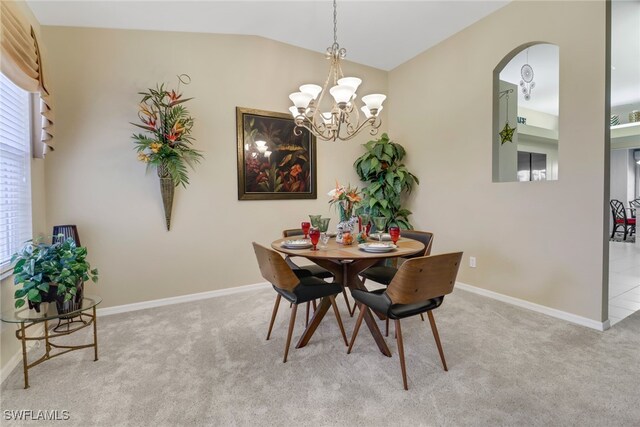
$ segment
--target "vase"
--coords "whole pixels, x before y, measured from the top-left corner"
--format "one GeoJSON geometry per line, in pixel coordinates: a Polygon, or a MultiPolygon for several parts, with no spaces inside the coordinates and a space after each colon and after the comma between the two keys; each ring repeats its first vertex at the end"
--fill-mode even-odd
{"type": "Polygon", "coordinates": [[[49,288],[47,293],[40,292],[42,302],[33,302],[27,299],[29,309],[32,309],[39,313],[41,312],[41,305],[43,308],[43,312],[47,312],[48,303],[56,300],[57,289],[57,285],[54,283],[49,283],[49,288]]]}
{"type": "Polygon", "coordinates": [[[336,243],[343,243],[343,233],[346,231],[353,233],[357,230],[358,221],[358,217],[353,214],[353,207],[352,203],[346,200],[344,200],[339,202],[338,206],[339,218],[340,220],[337,226],[336,237],[336,243]]]}
{"type": "MultiPolygon", "coordinates": [[[[77,290],[75,295],[68,301],[64,301],[64,295],[56,295],[55,301],[57,310],[59,314],[65,314],[80,310],[82,306],[83,298],[83,290],[84,286],[83,282],[79,282],[76,288],[77,290]]],[[[64,319],[76,316],[62,316],[59,318],[64,319]]]]}
{"type": "Polygon", "coordinates": [[[171,230],[170,229],[171,215],[175,189],[175,186],[171,177],[167,170],[166,165],[160,164],[157,168],[157,172],[160,179],[160,186],[164,210],[165,215],[166,227],[167,231],[171,230]]]}

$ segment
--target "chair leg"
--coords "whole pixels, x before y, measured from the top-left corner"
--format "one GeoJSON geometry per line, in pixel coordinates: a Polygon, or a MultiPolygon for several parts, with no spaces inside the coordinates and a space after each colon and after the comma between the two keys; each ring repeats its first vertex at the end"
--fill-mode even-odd
{"type": "Polygon", "coordinates": [[[353,318],[353,314],[355,311],[355,301],[354,304],[353,313],[352,310],[346,291],[343,287],[343,291],[342,292],[344,297],[348,312],[351,318],[352,316],[353,318]]]}
{"type": "Polygon", "coordinates": [[[308,325],[309,320],[310,306],[310,302],[309,300],[306,304],[306,314],[305,325],[305,329],[308,325]]]}
{"type": "Polygon", "coordinates": [[[389,335],[389,318],[387,317],[385,321],[385,336],[388,337],[389,335]]]}
{"type": "Polygon", "coordinates": [[[443,365],[444,371],[448,371],[445,358],[440,340],[434,317],[431,310],[427,312],[429,319],[430,323],[433,334],[439,353],[443,365]]]}
{"type": "Polygon", "coordinates": [[[291,314],[288,332],[284,356],[283,363],[286,363],[290,345],[291,340],[294,327],[295,323],[296,314],[298,306],[297,304],[294,304],[291,309],[291,314]]]}
{"type": "Polygon", "coordinates": [[[424,322],[425,320],[423,313],[420,313],[421,320],[424,322]]]}
{"type": "Polygon", "coordinates": [[[339,327],[346,347],[348,344],[345,331],[337,305],[335,301],[335,298],[336,297],[332,296],[328,298],[330,298],[331,302],[336,318],[339,327]]]}
{"type": "Polygon", "coordinates": [[[398,349],[402,374],[404,389],[408,390],[407,378],[406,373],[406,369],[404,353],[403,341],[401,329],[400,320],[396,318],[395,323],[395,327],[397,334],[398,349]]]}
{"type": "Polygon", "coordinates": [[[317,308],[317,305],[316,300],[312,300],[312,302],[314,313],[317,308]]]}
{"type": "Polygon", "coordinates": [[[348,354],[350,354],[354,344],[356,338],[363,319],[365,314],[365,310],[368,310],[368,306],[367,308],[364,304],[359,304],[360,312],[359,316],[358,316],[354,330],[349,347],[347,353],[348,354]]]}
{"type": "Polygon", "coordinates": [[[269,340],[277,313],[279,306],[281,298],[281,294],[278,294],[276,298],[273,310],[266,340],[269,340]]]}

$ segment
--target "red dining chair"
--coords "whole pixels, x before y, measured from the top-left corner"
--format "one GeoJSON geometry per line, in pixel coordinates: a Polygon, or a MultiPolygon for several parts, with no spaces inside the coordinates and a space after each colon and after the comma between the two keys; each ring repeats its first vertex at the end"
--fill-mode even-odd
{"type": "Polygon", "coordinates": [[[636,230],[636,218],[628,218],[626,210],[622,202],[618,200],[614,199],[610,201],[610,205],[613,219],[613,228],[611,236],[612,240],[619,227],[621,227],[624,234],[623,240],[626,240],[628,235],[633,236],[636,230]]]}

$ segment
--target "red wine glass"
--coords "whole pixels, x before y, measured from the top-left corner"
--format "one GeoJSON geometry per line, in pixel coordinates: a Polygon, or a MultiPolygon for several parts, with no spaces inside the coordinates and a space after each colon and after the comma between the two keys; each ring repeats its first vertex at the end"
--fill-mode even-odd
{"type": "Polygon", "coordinates": [[[318,250],[316,246],[318,244],[320,236],[320,230],[318,228],[314,228],[309,231],[309,234],[313,248],[314,251],[318,250]]]}
{"type": "Polygon", "coordinates": [[[309,235],[309,231],[311,226],[310,222],[307,222],[305,221],[301,223],[301,227],[304,234],[304,238],[307,239],[309,235]]]}
{"type": "Polygon", "coordinates": [[[400,228],[396,226],[392,227],[389,227],[389,233],[392,241],[394,245],[396,244],[400,236],[400,228]]]}

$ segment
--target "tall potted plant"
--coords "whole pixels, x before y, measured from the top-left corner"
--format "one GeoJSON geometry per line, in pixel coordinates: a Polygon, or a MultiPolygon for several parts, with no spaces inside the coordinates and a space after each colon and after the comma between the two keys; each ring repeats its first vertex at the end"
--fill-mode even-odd
{"type": "MultiPolygon", "coordinates": [[[[138,117],[142,124],[132,123],[134,125],[145,130],[145,133],[134,134],[133,137],[139,160],[151,167],[155,166],[160,180],[167,231],[170,229],[171,215],[175,187],[179,185],[185,187],[189,182],[187,167],[192,167],[202,159],[202,154],[191,146],[193,142],[191,135],[194,120],[183,103],[194,98],[183,98],[178,89],[169,91],[162,83],[154,89],[150,88],[145,92],[139,92],[143,97],[140,103],[138,117]]],[[[180,83],[188,84],[191,80],[186,74],[178,76],[180,83]]]]}
{"type": "Polygon", "coordinates": [[[77,247],[72,237],[65,240],[59,240],[52,244],[30,241],[26,243],[20,251],[13,255],[11,262],[15,264],[13,271],[15,285],[21,285],[21,288],[16,290],[14,295],[16,308],[22,307],[26,302],[39,313],[41,303],[56,301],[59,312],[71,311],[75,309],[74,305],[81,304],[83,293],[83,283],[90,279],[96,283],[98,279],[98,269],[92,269],[86,258],[88,250],[84,247],[77,247]]]}
{"type": "Polygon", "coordinates": [[[360,208],[367,211],[373,216],[383,216],[389,218],[389,226],[398,226],[405,229],[414,229],[408,218],[413,212],[402,207],[402,195],[410,193],[415,185],[420,183],[415,175],[408,171],[402,160],[405,156],[406,152],[403,146],[390,140],[385,132],[379,139],[370,141],[363,145],[367,151],[353,163],[359,178],[369,184],[362,190],[363,200],[360,208]]]}

